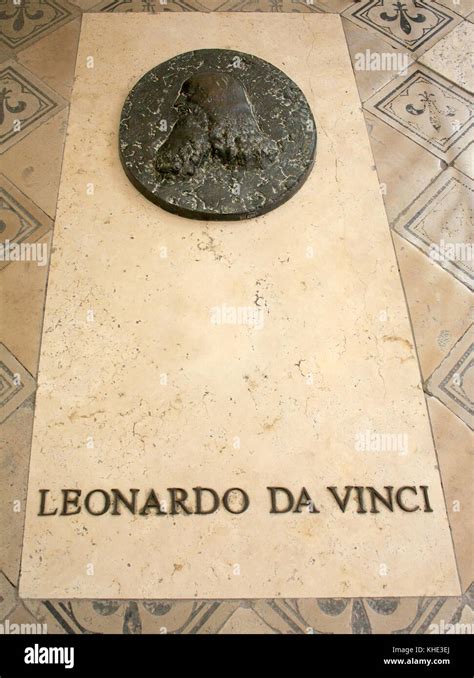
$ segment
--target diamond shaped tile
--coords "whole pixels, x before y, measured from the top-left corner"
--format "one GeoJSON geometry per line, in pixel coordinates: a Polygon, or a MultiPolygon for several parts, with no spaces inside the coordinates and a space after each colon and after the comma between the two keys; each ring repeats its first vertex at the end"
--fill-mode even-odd
{"type": "Polygon", "coordinates": [[[410,206],[399,215],[393,226],[398,233],[424,251],[433,262],[441,266],[470,288],[474,289],[474,253],[472,204],[474,196],[473,182],[470,178],[453,168],[448,168],[437,177],[410,206]]]}
{"type": "Polygon", "coordinates": [[[36,385],[33,377],[13,355],[4,344],[0,343],[0,423],[6,420],[15,409],[19,406],[35,391],[36,385]]]}
{"type": "Polygon", "coordinates": [[[0,20],[2,24],[2,30],[0,36],[0,44],[12,50],[18,51],[31,44],[57,28],[79,14],[78,8],[63,0],[0,0],[0,20]]]}
{"type": "MultiPolygon", "coordinates": [[[[13,185],[5,176],[0,174],[0,244],[5,244],[6,241],[17,244],[34,242],[52,227],[52,220],[30,200],[13,185]]],[[[10,260],[0,260],[0,271],[12,263],[10,260]]]]}
{"type": "Polygon", "coordinates": [[[458,342],[446,358],[431,376],[426,385],[426,390],[440,400],[472,429],[474,429],[474,325],[473,324],[458,342]]]}
{"type": "Polygon", "coordinates": [[[473,140],[473,96],[442,77],[425,68],[414,65],[409,68],[406,76],[395,79],[390,82],[365,102],[364,108],[394,128],[448,163],[464,149],[473,140]]]}
{"type": "Polygon", "coordinates": [[[369,0],[368,2],[354,4],[344,12],[344,16],[362,27],[378,33],[389,43],[395,46],[401,46],[418,56],[432,45],[462,20],[460,16],[444,7],[422,0],[407,0],[403,2],[396,0],[369,0]]]}
{"type": "Polygon", "coordinates": [[[0,66],[0,154],[4,152],[57,112],[66,105],[66,101],[25,68],[13,61],[7,61],[0,66]]]}

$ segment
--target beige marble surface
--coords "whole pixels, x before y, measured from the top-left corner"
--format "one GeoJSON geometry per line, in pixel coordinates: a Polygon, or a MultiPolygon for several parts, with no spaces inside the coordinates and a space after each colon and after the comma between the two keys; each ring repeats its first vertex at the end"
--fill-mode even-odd
{"type": "Polygon", "coordinates": [[[20,592],[30,598],[156,598],[457,595],[459,587],[445,507],[407,314],[385,213],[339,17],[328,15],[165,15],[155,16],[88,15],[83,21],[56,222],[42,344],[20,592]],[[134,82],[150,67],[180,52],[210,46],[253,52],[284,70],[303,89],[315,114],[319,135],[316,169],[295,198],[266,216],[243,223],[197,223],[166,214],[137,193],[124,176],[117,155],[117,128],[122,102],[134,82]],[[218,512],[211,517],[38,517],[38,488],[139,488],[198,487],[244,487],[251,496],[251,508],[239,517],[218,512]],[[339,512],[323,489],[329,485],[429,485],[433,512],[361,514],[339,512]],[[322,513],[268,515],[266,485],[307,486],[322,513]],[[264,328],[211,325],[210,309],[217,305],[252,306],[256,298],[264,312],[264,328]],[[355,435],[367,431],[408,435],[408,453],[355,451],[355,435]]]}

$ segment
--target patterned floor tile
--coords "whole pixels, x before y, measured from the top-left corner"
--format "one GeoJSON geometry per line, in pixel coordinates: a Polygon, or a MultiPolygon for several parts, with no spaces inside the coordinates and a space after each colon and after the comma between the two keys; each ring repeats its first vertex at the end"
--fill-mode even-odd
{"type": "Polygon", "coordinates": [[[323,633],[363,634],[382,633],[391,634],[410,633],[417,634],[446,632],[447,624],[459,622],[472,624],[474,619],[473,610],[473,590],[468,590],[462,597],[444,598],[392,598],[370,599],[308,599],[263,601],[259,604],[259,615],[275,629],[275,617],[279,617],[284,627],[275,631],[282,633],[319,634],[323,633]]]}
{"type": "Polygon", "coordinates": [[[453,165],[467,176],[472,179],[474,179],[474,142],[471,142],[471,144],[454,160],[453,165]]]}
{"type": "Polygon", "coordinates": [[[472,210],[473,198],[473,181],[454,168],[446,168],[396,220],[393,227],[398,233],[418,247],[442,267],[471,289],[474,289],[474,235],[472,210]]]}
{"type": "Polygon", "coordinates": [[[431,376],[426,385],[426,391],[431,395],[436,397],[472,429],[474,429],[474,324],[470,327],[431,376]]]}
{"type": "Polygon", "coordinates": [[[73,20],[38,42],[22,51],[18,56],[18,61],[41,79],[45,83],[69,101],[73,82],[76,56],[81,25],[80,17],[73,20]]]}
{"type": "Polygon", "coordinates": [[[97,0],[71,0],[71,3],[76,6],[77,6],[84,12],[90,11],[94,11],[95,6],[99,4],[97,0]]]}
{"type": "Polygon", "coordinates": [[[4,422],[35,390],[36,386],[34,378],[15,357],[3,343],[0,343],[0,423],[4,422]]]}
{"type": "Polygon", "coordinates": [[[62,608],[63,603],[58,602],[25,600],[23,598],[22,602],[25,608],[35,619],[41,626],[46,626],[48,634],[82,633],[87,632],[80,629],[72,624],[68,624],[65,620],[57,610],[62,608]]]}
{"type": "Polygon", "coordinates": [[[448,516],[451,528],[460,578],[463,592],[466,590],[474,579],[474,524],[472,520],[474,505],[472,490],[472,480],[474,473],[474,434],[465,424],[436,399],[429,397],[427,401],[432,425],[439,463],[448,516]]]}
{"type": "Polygon", "coordinates": [[[43,311],[51,248],[52,230],[38,238],[34,245],[40,253],[41,261],[27,261],[13,262],[0,273],[0,295],[2,299],[2,309],[1,338],[32,376],[37,376],[43,316],[43,311]]]}
{"type": "Polygon", "coordinates": [[[17,597],[15,588],[3,572],[0,572],[0,620],[4,620],[15,607],[17,602],[17,597]]]}
{"type": "Polygon", "coordinates": [[[338,13],[342,11],[352,4],[352,0],[202,0],[211,11],[229,12],[234,11],[283,12],[323,12],[338,13]]]}
{"type": "Polygon", "coordinates": [[[8,615],[7,620],[3,623],[6,625],[8,619],[8,633],[12,634],[14,633],[29,634],[34,633],[43,634],[47,634],[49,630],[47,625],[39,623],[35,617],[31,613],[22,603],[18,601],[16,606],[8,615]]]}
{"type": "Polygon", "coordinates": [[[11,147],[63,108],[66,104],[65,100],[39,80],[32,73],[16,62],[10,60],[0,65],[0,154],[4,153],[11,147]]]}
{"type": "Polygon", "coordinates": [[[2,32],[0,36],[0,43],[16,51],[23,49],[73,18],[79,14],[78,8],[63,0],[0,0],[0,20],[2,24],[2,32]]]}
{"type": "Polygon", "coordinates": [[[12,57],[15,54],[12,50],[1,45],[0,46],[0,63],[1,63],[7,59],[12,57]]]}
{"type": "Polygon", "coordinates": [[[469,91],[474,92],[474,25],[469,22],[465,21],[453,29],[450,33],[429,50],[419,59],[421,63],[469,91]]]}
{"type": "Polygon", "coordinates": [[[388,82],[402,73],[407,67],[413,63],[413,56],[404,48],[391,48],[377,33],[363,29],[342,16],[342,23],[350,55],[361,102],[366,100],[388,82]]]}
{"type": "Polygon", "coordinates": [[[453,11],[461,16],[466,17],[474,10],[474,0],[435,0],[434,4],[453,11]]]}
{"type": "Polygon", "coordinates": [[[209,11],[203,2],[199,0],[109,0],[105,0],[93,7],[93,12],[143,12],[156,13],[164,11],[168,12],[173,11],[199,11],[204,12],[209,11]]]}
{"type": "Polygon", "coordinates": [[[473,137],[473,117],[472,96],[452,83],[425,68],[414,65],[408,69],[408,74],[390,82],[373,96],[364,104],[364,108],[448,163],[468,145],[473,137]]]}
{"type": "Polygon", "coordinates": [[[396,233],[393,233],[393,240],[410,316],[423,379],[427,379],[448,354],[459,337],[463,335],[474,319],[474,295],[451,275],[436,264],[417,248],[396,233]]]}
{"type": "Polygon", "coordinates": [[[49,217],[54,218],[57,204],[57,199],[69,109],[65,108],[8,151],[2,157],[2,168],[5,174],[46,213],[49,217]]]}
{"type": "Polygon", "coordinates": [[[409,0],[403,2],[392,0],[369,0],[368,2],[358,3],[352,6],[344,12],[344,16],[359,25],[377,32],[390,44],[399,46],[408,50],[414,55],[418,56],[435,43],[461,21],[461,17],[444,7],[422,0],[409,0]]]}
{"type": "MultiPolygon", "coordinates": [[[[18,244],[35,242],[52,227],[52,220],[9,181],[5,176],[0,174],[0,244],[4,245],[7,241],[18,244]]],[[[0,262],[0,271],[13,263],[18,263],[3,258],[0,262]]]]}
{"type": "Polygon", "coordinates": [[[112,633],[145,634],[216,634],[239,606],[239,601],[172,601],[168,600],[158,601],[120,601],[106,600],[96,601],[84,600],[82,601],[45,601],[44,606],[37,601],[25,601],[26,606],[36,618],[49,625],[49,620],[54,619],[55,629],[59,626],[59,632],[72,633],[112,633]]]}
{"type": "Polygon", "coordinates": [[[34,410],[33,405],[34,397],[30,396],[0,427],[0,532],[2,536],[2,546],[0,554],[0,568],[16,587],[18,584],[23,534],[30,450],[34,410]]]}
{"type": "Polygon", "coordinates": [[[427,184],[439,174],[443,166],[442,161],[411,140],[369,113],[364,111],[365,119],[387,215],[389,222],[393,223],[398,216],[425,188],[427,184]]]}
{"type": "Polygon", "coordinates": [[[241,607],[236,609],[225,624],[219,629],[219,634],[273,634],[274,632],[272,628],[252,609],[247,607],[241,607]]]}

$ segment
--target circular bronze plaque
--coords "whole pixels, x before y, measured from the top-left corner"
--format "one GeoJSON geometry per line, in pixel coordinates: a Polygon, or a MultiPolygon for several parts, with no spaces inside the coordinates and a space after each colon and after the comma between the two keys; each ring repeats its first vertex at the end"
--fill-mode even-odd
{"type": "Polygon", "coordinates": [[[255,56],[231,50],[205,49],[181,54],[157,66],[145,74],[130,91],[123,107],[120,123],[120,156],[125,172],[135,187],[149,199],[168,211],[190,218],[209,220],[234,220],[256,217],[273,209],[292,197],[305,181],[313,166],[316,147],[316,126],[306,98],[296,84],[279,69],[255,56]]]}

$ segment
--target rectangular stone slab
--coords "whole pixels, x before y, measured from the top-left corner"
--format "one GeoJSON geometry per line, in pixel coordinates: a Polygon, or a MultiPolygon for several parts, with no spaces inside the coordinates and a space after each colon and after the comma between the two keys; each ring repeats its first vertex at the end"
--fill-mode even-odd
{"type": "MultiPolygon", "coordinates": [[[[456,595],[459,587],[447,517],[405,301],[353,74],[339,16],[317,14],[169,14],[84,14],[55,228],[41,353],[21,579],[21,596],[35,598],[216,598],[456,595]],[[243,222],[203,223],[168,214],[145,199],[128,181],[119,163],[117,134],[121,107],[130,88],[151,67],[181,52],[212,46],[252,53],[282,69],[304,91],[316,119],[318,134],[317,162],[307,182],[289,202],[260,218],[243,222]],[[229,488],[242,488],[250,498],[247,510],[235,515],[222,506],[210,515],[172,515],[172,487],[189,492],[188,508],[195,512],[195,487],[213,488],[221,498],[229,488]],[[313,502],[294,510],[272,514],[268,487],[285,487],[297,499],[304,487],[313,502]],[[97,516],[115,488],[131,499],[130,489],[138,490],[135,514],[120,503],[97,516]],[[374,488],[386,498],[408,485],[390,511],[369,489],[349,489],[344,512],[345,487],[374,488]],[[166,515],[139,515],[153,487],[166,515]],[[226,309],[228,322],[215,323],[216,308],[226,309]],[[236,309],[262,309],[257,317],[236,309]]],[[[277,509],[283,511],[287,493],[278,492],[277,509]]],[[[230,493],[228,507],[237,511],[236,494],[230,493]]]]}

